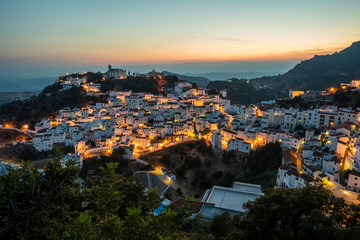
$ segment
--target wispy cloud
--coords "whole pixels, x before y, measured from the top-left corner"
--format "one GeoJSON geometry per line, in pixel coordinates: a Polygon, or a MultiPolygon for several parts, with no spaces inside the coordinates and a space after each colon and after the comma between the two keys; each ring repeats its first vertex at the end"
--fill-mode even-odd
{"type": "Polygon", "coordinates": [[[219,44],[219,43],[228,44],[252,44],[257,42],[257,41],[244,38],[239,38],[227,36],[196,36],[198,37],[193,37],[192,40],[193,41],[207,42],[219,44]]]}
{"type": "Polygon", "coordinates": [[[335,52],[340,51],[344,49],[343,47],[338,47],[334,48],[317,48],[301,50],[291,51],[292,54],[311,54],[318,55],[331,54],[335,52]]]}
{"type": "Polygon", "coordinates": [[[238,38],[223,36],[215,36],[217,37],[213,37],[211,38],[215,41],[219,41],[229,43],[247,43],[245,44],[252,43],[256,43],[256,41],[247,39],[238,38]]]}

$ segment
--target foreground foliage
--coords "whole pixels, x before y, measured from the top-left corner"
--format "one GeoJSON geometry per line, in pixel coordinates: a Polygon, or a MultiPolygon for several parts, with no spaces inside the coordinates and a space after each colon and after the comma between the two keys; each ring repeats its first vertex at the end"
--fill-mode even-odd
{"type": "Polygon", "coordinates": [[[154,188],[146,192],[143,184],[136,177],[126,177],[116,174],[117,163],[110,163],[104,168],[102,177],[95,179],[88,179],[78,182],[77,177],[78,170],[74,163],[69,163],[65,169],[61,167],[59,161],[49,163],[47,171],[42,172],[32,169],[27,165],[17,170],[10,169],[8,174],[0,177],[0,213],[1,221],[0,232],[3,237],[9,239],[19,238],[32,239],[39,239],[43,238],[50,239],[177,239],[177,230],[180,220],[186,216],[187,212],[167,210],[158,218],[149,213],[159,205],[160,197],[154,188]]]}
{"type": "Polygon", "coordinates": [[[278,168],[281,164],[282,158],[282,151],[281,146],[279,142],[269,143],[257,149],[249,158],[250,159],[246,167],[247,169],[245,176],[245,181],[253,183],[258,184],[265,188],[270,187],[274,187],[276,183],[276,179],[278,168]]]}
{"type": "Polygon", "coordinates": [[[159,216],[153,216],[152,211],[160,204],[161,198],[155,189],[145,190],[145,186],[136,177],[117,174],[118,163],[108,162],[105,167],[101,167],[101,174],[96,178],[85,178],[81,181],[77,175],[79,171],[74,162],[68,162],[65,168],[60,166],[61,151],[55,151],[53,155],[54,161],[49,163],[46,172],[40,172],[25,164],[19,169],[8,169],[8,174],[0,177],[0,239],[328,239],[332,237],[336,239],[357,239],[360,233],[360,206],[346,204],[343,199],[336,198],[327,190],[320,186],[297,189],[274,189],[254,201],[245,204],[246,214],[240,214],[233,217],[226,213],[217,217],[211,222],[204,220],[200,217],[190,218],[191,201],[184,206],[177,210],[167,209],[159,216]]]}
{"type": "Polygon", "coordinates": [[[214,218],[211,229],[216,238],[221,239],[289,239],[357,239],[360,235],[360,205],[347,205],[343,199],[337,198],[321,186],[313,187],[309,186],[301,189],[291,189],[281,188],[273,190],[262,197],[257,199],[253,202],[246,203],[245,207],[248,211],[246,216],[237,215],[233,219],[227,214],[214,218]]]}

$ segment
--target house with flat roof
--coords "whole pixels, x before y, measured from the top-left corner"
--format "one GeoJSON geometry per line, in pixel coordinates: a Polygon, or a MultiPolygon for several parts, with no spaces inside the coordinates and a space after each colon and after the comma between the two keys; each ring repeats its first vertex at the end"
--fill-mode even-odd
{"type": "Polygon", "coordinates": [[[250,201],[254,201],[255,199],[264,195],[264,193],[262,193],[261,186],[257,185],[239,182],[235,182],[232,188],[226,187],[217,186],[213,186],[211,190],[207,190],[204,195],[201,201],[212,205],[205,205],[201,208],[200,213],[206,219],[213,219],[215,216],[220,215],[225,212],[229,212],[232,216],[239,213],[243,213],[246,211],[243,207],[244,203],[250,201]]]}

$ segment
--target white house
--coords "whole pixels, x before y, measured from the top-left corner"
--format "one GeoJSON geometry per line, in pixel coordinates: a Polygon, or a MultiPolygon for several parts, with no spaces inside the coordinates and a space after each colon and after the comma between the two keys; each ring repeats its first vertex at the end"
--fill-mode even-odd
{"type": "Polygon", "coordinates": [[[227,144],[227,151],[233,151],[231,150],[247,153],[249,153],[251,149],[251,143],[245,142],[244,139],[238,138],[234,138],[236,139],[230,139],[227,144]]]}
{"type": "Polygon", "coordinates": [[[53,145],[52,136],[51,134],[43,133],[38,133],[33,137],[33,141],[32,143],[34,147],[37,151],[49,151],[53,149],[53,145]]]}
{"type": "Polygon", "coordinates": [[[211,138],[210,140],[213,148],[215,149],[219,149],[222,150],[223,140],[223,135],[218,131],[212,131],[211,138]]]}
{"type": "Polygon", "coordinates": [[[350,172],[348,179],[347,189],[355,192],[360,193],[360,172],[354,170],[350,172]]]}

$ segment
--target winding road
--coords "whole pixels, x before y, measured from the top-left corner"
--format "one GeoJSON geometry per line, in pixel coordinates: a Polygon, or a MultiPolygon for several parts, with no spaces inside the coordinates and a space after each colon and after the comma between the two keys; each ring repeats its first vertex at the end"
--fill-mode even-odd
{"type": "Polygon", "coordinates": [[[29,130],[24,130],[16,128],[6,127],[4,127],[0,125],[0,130],[14,130],[20,132],[29,136],[29,137],[33,137],[33,136],[35,133],[35,131],[29,130]]]}

